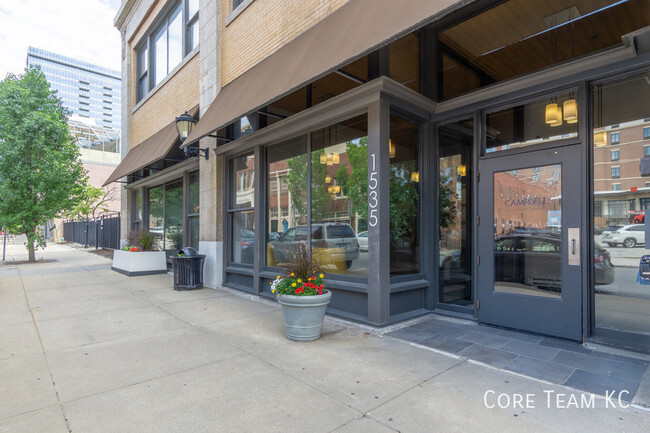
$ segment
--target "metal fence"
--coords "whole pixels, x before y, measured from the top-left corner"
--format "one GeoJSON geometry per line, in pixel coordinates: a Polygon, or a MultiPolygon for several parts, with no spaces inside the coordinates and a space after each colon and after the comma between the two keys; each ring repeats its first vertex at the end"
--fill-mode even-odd
{"type": "Polygon", "coordinates": [[[63,236],[65,241],[81,244],[87,247],[118,249],[120,248],[120,213],[116,214],[108,215],[96,219],[68,220],[63,222],[63,236]]]}

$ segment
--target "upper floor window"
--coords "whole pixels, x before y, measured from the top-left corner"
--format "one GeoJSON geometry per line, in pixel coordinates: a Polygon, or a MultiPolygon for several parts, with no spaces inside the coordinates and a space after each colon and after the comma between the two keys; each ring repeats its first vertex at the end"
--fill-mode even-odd
{"type": "Polygon", "coordinates": [[[650,127],[645,127],[643,130],[643,138],[646,139],[650,139],[650,127]]]}
{"type": "Polygon", "coordinates": [[[612,133],[611,136],[611,144],[619,144],[620,142],[620,133],[612,133]]]}
{"type": "Polygon", "coordinates": [[[620,150],[614,150],[616,151],[611,151],[611,161],[618,161],[620,156],[619,151],[620,150]]]}
{"type": "Polygon", "coordinates": [[[153,30],[149,33],[137,51],[137,82],[136,101],[139,102],[146,94],[163,80],[182,60],[188,54],[198,45],[199,39],[199,0],[182,0],[173,6],[167,14],[161,16],[153,30]]]}
{"type": "Polygon", "coordinates": [[[643,156],[646,157],[650,157],[650,146],[644,146],[643,151],[644,149],[644,153],[643,156]]]}

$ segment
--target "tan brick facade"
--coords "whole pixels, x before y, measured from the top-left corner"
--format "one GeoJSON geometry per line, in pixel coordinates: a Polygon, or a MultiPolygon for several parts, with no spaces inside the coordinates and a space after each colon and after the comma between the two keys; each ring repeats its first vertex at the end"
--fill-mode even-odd
{"type": "Polygon", "coordinates": [[[140,143],[168,124],[181,114],[199,103],[199,57],[196,53],[180,70],[150,96],[132,115],[131,121],[130,140],[132,147],[140,143]]]}
{"type": "Polygon", "coordinates": [[[238,16],[227,27],[224,20],[232,10],[232,0],[222,0],[223,33],[222,46],[222,85],[226,85],[297,36],[323,19],[349,1],[347,0],[255,0],[238,16]]]}
{"type": "Polygon", "coordinates": [[[130,113],[136,105],[136,66],[137,62],[135,49],[148,34],[154,22],[168,2],[160,0],[154,2],[150,8],[145,19],[139,23],[137,29],[128,43],[129,57],[129,105],[128,110],[130,118],[129,143],[130,147],[134,147],[155,133],[185,111],[199,104],[199,56],[195,52],[190,60],[184,59],[187,63],[158,88],[148,95],[148,99],[134,112],[130,113]]]}

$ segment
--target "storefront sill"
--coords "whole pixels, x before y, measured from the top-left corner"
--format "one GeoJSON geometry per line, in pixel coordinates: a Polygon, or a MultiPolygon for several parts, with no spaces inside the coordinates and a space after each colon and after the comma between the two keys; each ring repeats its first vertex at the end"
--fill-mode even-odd
{"type": "Polygon", "coordinates": [[[396,283],[391,283],[390,288],[390,294],[416,290],[427,289],[429,286],[429,282],[424,279],[419,279],[415,280],[407,281],[396,283]]]}
{"type": "Polygon", "coordinates": [[[227,266],[226,268],[226,272],[229,273],[240,274],[238,275],[254,276],[254,270],[251,268],[247,268],[232,266],[227,266]]]}
{"type": "Polygon", "coordinates": [[[590,337],[585,339],[585,342],[607,346],[623,350],[646,354],[650,354],[650,336],[629,333],[621,331],[616,331],[611,329],[599,328],[594,328],[590,337]]]}

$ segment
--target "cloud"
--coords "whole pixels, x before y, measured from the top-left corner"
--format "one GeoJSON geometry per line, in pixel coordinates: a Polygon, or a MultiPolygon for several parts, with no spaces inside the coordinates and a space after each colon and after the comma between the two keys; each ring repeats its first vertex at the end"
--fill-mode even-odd
{"type": "Polygon", "coordinates": [[[22,73],[26,63],[27,47],[31,46],[120,71],[120,38],[119,31],[113,27],[113,20],[120,2],[116,0],[62,0],[56,1],[24,0],[19,2],[6,2],[0,9],[0,80],[9,72],[22,73]]]}

